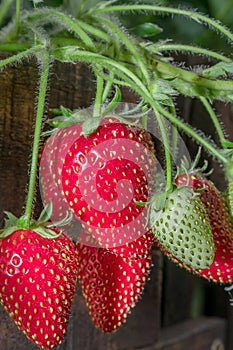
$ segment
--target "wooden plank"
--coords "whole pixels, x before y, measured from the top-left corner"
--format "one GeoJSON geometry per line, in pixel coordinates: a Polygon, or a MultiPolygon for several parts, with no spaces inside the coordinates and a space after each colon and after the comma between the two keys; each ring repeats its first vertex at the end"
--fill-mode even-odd
{"type": "Polygon", "coordinates": [[[226,341],[226,320],[219,318],[205,318],[204,317],[191,320],[185,322],[163,329],[160,340],[156,343],[150,346],[138,348],[141,350],[209,350],[224,350],[226,341]]]}

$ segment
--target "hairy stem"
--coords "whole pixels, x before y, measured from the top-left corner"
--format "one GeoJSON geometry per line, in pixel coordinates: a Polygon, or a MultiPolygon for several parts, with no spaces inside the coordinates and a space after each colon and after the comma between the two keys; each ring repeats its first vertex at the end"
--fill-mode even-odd
{"type": "Polygon", "coordinates": [[[1,5],[0,8],[0,26],[1,26],[3,19],[7,12],[11,4],[14,0],[4,0],[1,5]]]}
{"type": "Polygon", "coordinates": [[[191,46],[192,45],[172,44],[163,44],[159,43],[158,44],[150,45],[152,46],[148,49],[152,50],[154,47],[154,50],[158,52],[167,51],[180,51],[184,52],[184,51],[189,52],[196,53],[194,54],[199,54],[211,57],[218,60],[228,63],[232,62],[233,61],[229,58],[219,53],[204,48],[191,46]]]}
{"type": "Polygon", "coordinates": [[[173,123],[179,128],[183,130],[186,134],[190,136],[195,140],[207,150],[208,150],[210,154],[214,157],[215,157],[225,165],[228,164],[229,160],[215,147],[209,142],[189,126],[174,116],[161,106],[157,103],[157,108],[160,113],[173,123]]]}
{"type": "Polygon", "coordinates": [[[25,20],[32,21],[40,21],[45,20],[47,24],[48,16],[49,16],[50,23],[51,22],[55,22],[69,30],[73,31],[82,41],[85,46],[89,49],[93,51],[95,51],[95,44],[88,34],[83,30],[79,24],[78,20],[75,19],[70,17],[64,13],[61,12],[54,9],[38,9],[35,13],[25,16],[25,20]]]}
{"type": "Polygon", "coordinates": [[[130,52],[135,61],[139,67],[142,73],[143,78],[144,78],[148,85],[150,80],[148,71],[145,64],[144,63],[143,57],[140,52],[139,53],[135,44],[128,38],[120,28],[111,21],[105,18],[97,18],[98,21],[108,27],[113,32],[114,32],[122,42],[130,52]]]}
{"type": "Polygon", "coordinates": [[[12,64],[23,59],[23,58],[28,57],[34,55],[35,55],[40,52],[42,47],[38,46],[37,46],[24,51],[12,56],[8,57],[4,59],[0,60],[0,68],[2,68],[10,64],[12,64]]]}
{"type": "Polygon", "coordinates": [[[206,98],[205,98],[201,96],[200,95],[200,99],[203,104],[205,107],[214,125],[219,137],[220,142],[224,149],[225,145],[225,141],[226,141],[224,134],[217,116],[216,115],[212,107],[206,98]]]}
{"type": "Polygon", "coordinates": [[[90,10],[91,14],[95,14],[102,13],[122,11],[122,12],[129,11],[144,11],[142,12],[148,11],[160,13],[172,14],[181,15],[193,20],[199,23],[202,23],[211,27],[215,29],[227,38],[228,40],[233,41],[233,35],[230,30],[222,25],[217,21],[202,14],[191,10],[187,10],[179,8],[173,8],[161,6],[142,4],[144,5],[119,5],[111,6],[100,8],[95,8],[90,10]]]}
{"type": "Polygon", "coordinates": [[[15,19],[15,30],[14,37],[17,38],[19,32],[20,22],[20,16],[21,4],[21,0],[16,0],[16,4],[15,19]]]}
{"type": "Polygon", "coordinates": [[[25,212],[26,226],[29,227],[31,219],[33,206],[33,202],[35,190],[36,182],[38,161],[39,145],[43,118],[45,102],[47,87],[48,80],[50,59],[48,53],[44,51],[42,58],[42,64],[40,82],[39,89],[39,93],[37,107],[34,135],[32,154],[29,183],[26,204],[25,212]]]}
{"type": "Polygon", "coordinates": [[[93,117],[101,118],[101,109],[103,101],[103,97],[104,81],[102,77],[103,76],[99,76],[97,71],[94,68],[94,71],[96,75],[97,83],[96,88],[95,103],[94,101],[93,117]]]}
{"type": "MultiPolygon", "coordinates": [[[[217,158],[221,162],[225,165],[229,164],[229,160],[222,154],[222,152],[200,135],[194,130],[175,116],[170,113],[158,103],[153,99],[149,90],[134,73],[118,62],[115,61],[102,55],[90,52],[84,52],[75,48],[66,48],[56,49],[52,52],[56,58],[63,61],[79,61],[92,63],[93,62],[97,62],[104,67],[110,70],[114,68],[117,72],[117,75],[123,80],[122,85],[126,84],[134,89],[145,101],[151,105],[153,109],[158,111],[162,115],[164,116],[179,128],[192,137],[200,144],[206,148],[212,156],[217,158]]],[[[119,79],[118,81],[120,84],[121,82],[119,79]]],[[[166,140],[164,140],[166,146],[166,140]]]]}

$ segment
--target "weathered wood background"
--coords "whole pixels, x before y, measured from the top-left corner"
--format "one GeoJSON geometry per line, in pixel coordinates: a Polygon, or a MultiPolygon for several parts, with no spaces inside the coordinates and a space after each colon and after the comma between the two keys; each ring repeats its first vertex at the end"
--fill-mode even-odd
{"type": "MultiPolygon", "coordinates": [[[[119,331],[112,335],[107,335],[95,329],[88,315],[87,308],[78,286],[74,302],[66,340],[56,350],[131,350],[135,349],[148,350],[216,350],[233,349],[233,338],[231,329],[233,317],[233,313],[229,305],[228,296],[221,286],[216,286],[207,282],[180,269],[163,257],[159,250],[154,249],[153,253],[154,265],[142,299],[129,317],[127,322],[119,331]]],[[[28,179],[28,166],[30,158],[35,111],[34,103],[38,84],[38,69],[34,60],[30,60],[11,67],[0,72],[0,220],[3,225],[3,210],[12,211],[16,215],[22,214],[24,206],[28,179]]],[[[63,105],[70,108],[87,107],[93,102],[94,94],[94,81],[87,67],[82,65],[60,64],[54,64],[50,77],[50,89],[47,102],[47,114],[49,109],[63,105]]],[[[38,349],[20,332],[1,306],[0,308],[0,350],[34,350],[38,349]]],[[[180,112],[187,121],[216,137],[203,109],[196,100],[187,99],[179,102],[180,112]]],[[[216,107],[218,111],[223,117],[228,133],[233,135],[233,120],[231,106],[218,103],[216,107]]],[[[225,186],[220,168],[216,167],[214,180],[221,189],[225,186]]],[[[195,148],[191,141],[187,140],[187,144],[192,153],[195,148]]],[[[36,212],[40,202],[38,194],[38,199],[35,204],[36,212]]],[[[5,53],[0,56],[4,57],[5,53]]]]}

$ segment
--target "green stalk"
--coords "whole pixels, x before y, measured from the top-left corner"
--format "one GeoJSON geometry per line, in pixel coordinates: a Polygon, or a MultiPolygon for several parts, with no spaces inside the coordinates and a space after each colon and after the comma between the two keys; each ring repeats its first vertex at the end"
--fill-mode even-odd
{"type": "Polygon", "coordinates": [[[19,32],[20,22],[20,16],[21,4],[21,0],[16,0],[16,5],[15,20],[15,33],[14,38],[17,38],[19,32]]]}
{"type": "Polygon", "coordinates": [[[101,116],[101,109],[103,101],[103,96],[104,82],[103,78],[99,75],[98,76],[98,72],[94,69],[95,75],[96,73],[97,84],[96,89],[96,93],[93,112],[93,117],[100,118],[101,116]]]}
{"type": "Polygon", "coordinates": [[[1,26],[3,19],[5,16],[11,4],[14,0],[4,0],[1,5],[0,8],[0,26],[1,26]]]}
{"type": "MultiPolygon", "coordinates": [[[[58,59],[65,62],[79,61],[91,63],[95,62],[110,70],[114,68],[117,72],[117,75],[123,79],[122,85],[127,84],[133,88],[145,101],[151,105],[154,110],[156,110],[177,126],[190,136],[195,139],[198,143],[205,147],[213,157],[215,157],[225,165],[229,164],[229,160],[223,155],[221,151],[216,148],[209,142],[201,136],[190,127],[179,119],[170,113],[154,100],[147,88],[136,75],[120,63],[99,54],[94,53],[80,50],[76,49],[72,47],[73,48],[67,48],[55,49],[53,52],[54,56],[58,59]]],[[[166,140],[164,140],[164,144],[166,145],[166,140]]]]}
{"type": "MultiPolygon", "coordinates": [[[[175,156],[177,147],[178,139],[178,130],[176,125],[172,124],[172,144],[171,148],[173,153],[174,158],[175,156]]],[[[173,103],[171,107],[170,105],[170,110],[172,115],[176,116],[176,111],[174,103],[173,103]]]]}
{"type": "Polygon", "coordinates": [[[26,43],[0,43],[0,51],[8,51],[15,52],[24,51],[30,48],[31,48],[31,43],[27,42],[29,43],[24,42],[26,43]]]}
{"type": "Polygon", "coordinates": [[[83,30],[76,19],[70,17],[64,13],[58,11],[54,9],[39,9],[34,13],[29,13],[29,15],[25,16],[24,20],[29,21],[40,21],[45,20],[47,24],[48,19],[49,17],[50,22],[55,22],[64,27],[74,32],[82,41],[87,48],[93,51],[96,51],[95,44],[88,34],[83,30]]]}
{"type": "MultiPolygon", "coordinates": [[[[104,103],[108,97],[111,91],[113,85],[113,81],[112,83],[111,79],[114,79],[115,72],[113,69],[110,73],[109,71],[110,80],[106,81],[105,88],[104,86],[103,97],[102,96],[103,103],[104,103]]],[[[102,76],[103,77],[105,77],[104,73],[102,76]]]]}
{"type": "Polygon", "coordinates": [[[211,79],[202,75],[198,73],[186,70],[165,62],[163,62],[155,58],[154,63],[154,67],[156,71],[162,74],[162,77],[173,78],[181,79],[182,80],[193,85],[199,86],[211,90],[215,90],[221,92],[221,90],[224,91],[232,91],[233,85],[233,84],[232,80],[222,80],[211,78],[211,79]]]}
{"type": "Polygon", "coordinates": [[[190,45],[174,44],[161,44],[160,43],[152,45],[146,49],[150,50],[150,51],[154,49],[156,52],[169,51],[180,51],[184,52],[184,51],[189,52],[196,53],[194,54],[199,54],[211,57],[218,60],[228,63],[232,62],[233,61],[229,58],[225,57],[225,56],[211,50],[199,47],[195,47],[190,45]]]}
{"type": "Polygon", "coordinates": [[[16,62],[23,59],[23,58],[28,57],[32,55],[35,55],[40,52],[42,47],[38,46],[37,46],[24,51],[12,56],[8,57],[5,59],[0,60],[0,68],[2,68],[8,65],[16,62]]]}
{"type": "Polygon", "coordinates": [[[150,79],[149,74],[145,64],[144,65],[142,53],[138,52],[137,47],[124,33],[120,28],[111,21],[105,18],[101,17],[102,18],[95,18],[96,21],[103,24],[108,27],[111,31],[117,35],[117,36],[122,42],[130,52],[135,62],[139,67],[142,73],[143,77],[147,83],[148,85],[150,81],[150,79]]]}
{"type": "Polygon", "coordinates": [[[45,101],[48,81],[49,71],[50,58],[48,53],[44,51],[42,58],[42,64],[40,81],[36,117],[32,154],[29,183],[26,204],[25,213],[24,218],[25,216],[25,228],[29,228],[31,220],[33,206],[33,202],[35,190],[36,182],[38,161],[39,145],[43,118],[45,101]]]}
{"type": "Polygon", "coordinates": [[[230,30],[226,28],[218,22],[213,19],[206,16],[200,13],[191,10],[187,10],[178,8],[168,8],[170,7],[151,5],[144,4],[142,5],[118,5],[92,9],[89,11],[91,15],[95,14],[94,15],[102,13],[113,12],[122,11],[120,12],[133,11],[143,11],[144,14],[146,10],[154,12],[180,15],[187,17],[199,23],[202,23],[215,29],[227,38],[228,40],[233,41],[233,35],[230,30]]]}
{"type": "Polygon", "coordinates": [[[225,148],[225,144],[226,140],[222,129],[219,121],[212,107],[206,98],[205,98],[201,96],[199,97],[201,101],[205,107],[214,125],[219,137],[220,142],[223,148],[225,148]]]}
{"type": "Polygon", "coordinates": [[[215,157],[225,165],[229,164],[229,160],[217,149],[209,142],[200,135],[197,133],[190,127],[179,119],[174,116],[161,106],[157,103],[156,103],[158,111],[178,127],[183,130],[183,131],[194,139],[207,150],[208,150],[210,154],[214,157],[215,157]]]}
{"type": "Polygon", "coordinates": [[[170,148],[167,130],[166,131],[166,126],[164,123],[164,119],[160,114],[155,106],[153,106],[153,108],[155,115],[156,116],[160,131],[163,142],[165,156],[166,168],[166,185],[165,190],[166,192],[170,192],[172,189],[172,162],[171,157],[170,148]]]}

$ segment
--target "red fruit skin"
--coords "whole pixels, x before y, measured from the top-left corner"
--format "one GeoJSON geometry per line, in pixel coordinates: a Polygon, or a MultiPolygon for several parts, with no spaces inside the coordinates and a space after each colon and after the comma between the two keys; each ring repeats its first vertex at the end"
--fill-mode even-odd
{"type": "Polygon", "coordinates": [[[86,300],[90,315],[96,327],[105,332],[115,332],[126,320],[128,315],[139,299],[142,293],[150,271],[151,263],[151,251],[147,257],[135,259],[123,258],[109,250],[101,247],[99,248],[78,242],[76,246],[78,257],[78,275],[83,294],[86,300]]]}
{"type": "Polygon", "coordinates": [[[61,343],[65,335],[70,313],[72,300],[75,290],[77,275],[77,256],[73,242],[63,233],[57,238],[44,238],[33,231],[19,229],[7,237],[0,240],[0,298],[1,302],[10,315],[14,320],[19,329],[22,330],[29,339],[42,348],[52,348],[61,343]]]}
{"type": "Polygon", "coordinates": [[[138,206],[135,201],[147,202],[152,193],[155,158],[152,151],[153,145],[147,133],[140,128],[129,126],[113,119],[104,119],[96,132],[87,137],[78,134],[79,130],[74,126],[65,132],[72,130],[77,140],[72,144],[64,157],[61,176],[64,196],[78,219],[82,222],[84,228],[94,236],[100,245],[106,248],[120,246],[136,239],[148,231],[146,220],[147,206],[138,206]]]}
{"type": "MultiPolygon", "coordinates": [[[[77,136],[72,136],[71,132],[64,133],[64,129],[60,129],[47,140],[43,146],[40,155],[40,164],[39,168],[40,178],[40,189],[43,200],[45,207],[52,200],[52,214],[50,220],[55,223],[62,221],[65,218],[73,216],[71,209],[66,200],[63,193],[61,182],[61,171],[64,161],[64,157],[67,153],[70,146],[75,140],[77,136]]],[[[71,224],[70,223],[64,227],[68,229],[71,224]]],[[[79,128],[79,132],[81,132],[81,126],[76,126],[79,128]]]]}
{"type": "MultiPolygon", "coordinates": [[[[213,234],[216,251],[214,260],[210,267],[202,270],[192,270],[189,266],[185,266],[186,268],[203,277],[213,282],[226,283],[233,283],[233,230],[231,225],[229,213],[222,195],[211,181],[199,174],[182,174],[174,182],[179,186],[188,186],[196,190],[201,190],[200,194],[200,198],[207,212],[210,222],[213,234]]],[[[182,266],[182,262],[172,257],[175,260],[182,266]]]]}
{"type": "Polygon", "coordinates": [[[154,235],[150,232],[152,231],[148,231],[148,232],[141,236],[135,240],[127,243],[124,245],[111,248],[109,248],[109,250],[125,259],[136,259],[147,258],[151,256],[151,252],[152,246],[154,242],[154,235]]]}
{"type": "Polygon", "coordinates": [[[121,246],[128,242],[133,241],[148,231],[146,220],[147,206],[141,207],[134,202],[136,200],[144,202],[148,200],[154,184],[155,164],[154,147],[149,135],[145,130],[135,127],[130,127],[111,117],[103,119],[100,126],[92,135],[85,137],[82,133],[81,125],[76,125],[60,130],[49,138],[45,145],[40,162],[40,175],[42,196],[46,205],[51,199],[53,203],[52,221],[57,222],[63,218],[73,216],[71,224],[65,226],[66,232],[77,240],[77,220],[80,220],[85,230],[92,234],[97,239],[97,244],[106,248],[121,246]],[[104,152],[108,162],[105,162],[105,166],[101,166],[99,162],[104,152]],[[134,148],[131,155],[129,146],[133,144],[134,148]],[[83,165],[88,161],[87,168],[83,165]]]}

